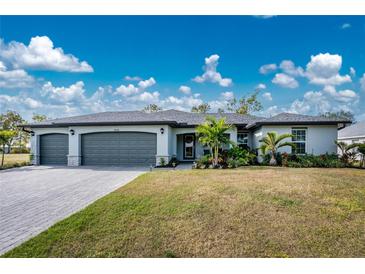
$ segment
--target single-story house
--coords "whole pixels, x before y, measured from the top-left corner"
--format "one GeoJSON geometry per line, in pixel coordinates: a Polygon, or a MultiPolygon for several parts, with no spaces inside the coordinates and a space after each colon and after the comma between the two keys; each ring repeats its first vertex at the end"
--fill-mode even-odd
{"type": "MultiPolygon", "coordinates": [[[[361,121],[363,122],[359,122],[352,125],[339,130],[338,135],[338,140],[347,144],[360,143],[365,143],[365,121],[361,121]]],[[[361,157],[359,154],[356,158],[360,161],[361,157]]],[[[341,152],[339,149],[338,153],[340,154],[341,152]]]]}
{"type": "Polygon", "coordinates": [[[31,152],[33,156],[33,165],[47,165],[60,164],[72,166],[89,165],[157,165],[163,161],[167,163],[173,156],[182,161],[193,161],[210,151],[198,142],[195,128],[204,122],[207,115],[226,118],[226,122],[232,125],[232,129],[227,132],[231,140],[237,144],[247,146],[259,153],[260,140],[270,131],[275,131],[279,133],[293,133],[293,140],[297,145],[293,152],[290,147],[281,150],[301,154],[307,153],[312,154],[334,153],[338,152],[334,143],[337,138],[338,126],[349,121],[322,117],[284,113],[268,118],[230,113],[211,113],[207,114],[186,112],[174,110],[168,110],[152,113],[137,111],[105,112],[57,119],[24,125],[25,130],[31,130],[31,152]]]}
{"type": "Polygon", "coordinates": [[[352,125],[339,130],[338,135],[338,140],[344,142],[348,144],[357,143],[365,143],[365,121],[361,121],[363,122],[359,122],[352,125]]]}

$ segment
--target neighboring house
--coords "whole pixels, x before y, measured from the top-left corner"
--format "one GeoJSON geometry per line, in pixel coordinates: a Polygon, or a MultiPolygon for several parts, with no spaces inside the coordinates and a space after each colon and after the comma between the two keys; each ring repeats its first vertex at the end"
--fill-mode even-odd
{"type": "Polygon", "coordinates": [[[348,144],[357,143],[365,143],[365,121],[363,121],[352,125],[339,130],[338,135],[338,140],[344,142],[348,144]]]}
{"type": "MultiPolygon", "coordinates": [[[[339,130],[338,135],[338,140],[347,144],[358,143],[365,143],[365,121],[363,121],[352,125],[339,130]]],[[[361,155],[357,156],[357,159],[360,160],[360,156],[361,155]]],[[[340,151],[337,152],[340,153],[340,151]]]]}
{"type": "Polygon", "coordinates": [[[203,147],[198,141],[195,132],[195,127],[204,122],[207,115],[226,118],[226,122],[233,125],[228,133],[232,141],[258,151],[260,145],[259,140],[270,131],[275,131],[279,133],[290,133],[294,134],[293,141],[297,144],[297,148],[293,151],[289,148],[283,148],[283,151],[303,154],[308,153],[313,154],[336,153],[336,146],[334,142],[337,138],[337,129],[339,124],[349,122],[330,118],[283,113],[269,118],[229,113],[219,114],[215,113],[207,114],[191,113],[174,110],[167,110],[154,113],[148,113],[137,111],[106,112],[51,120],[24,126],[31,129],[31,146],[34,164],[62,164],[71,166],[86,165],[118,165],[129,164],[158,165],[163,158],[166,163],[174,156],[181,161],[192,161],[209,152],[208,148],[203,147]]]}

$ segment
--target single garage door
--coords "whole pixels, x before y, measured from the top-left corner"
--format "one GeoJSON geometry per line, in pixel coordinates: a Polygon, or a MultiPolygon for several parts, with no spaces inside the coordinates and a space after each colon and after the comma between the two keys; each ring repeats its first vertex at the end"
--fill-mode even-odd
{"type": "Polygon", "coordinates": [[[46,134],[40,136],[40,165],[67,165],[68,143],[68,134],[46,134]]]}
{"type": "Polygon", "coordinates": [[[131,132],[107,132],[103,133],[98,133],[82,134],[82,165],[154,165],[156,161],[157,145],[157,139],[156,134],[151,133],[131,132]]]}

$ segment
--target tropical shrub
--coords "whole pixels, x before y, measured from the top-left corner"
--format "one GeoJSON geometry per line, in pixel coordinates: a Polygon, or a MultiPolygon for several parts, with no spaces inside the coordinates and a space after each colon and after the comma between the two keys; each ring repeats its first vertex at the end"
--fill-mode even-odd
{"type": "Polygon", "coordinates": [[[165,158],[161,157],[159,163],[160,166],[166,166],[166,162],[165,158]]]}
{"type": "Polygon", "coordinates": [[[214,158],[210,155],[205,155],[203,156],[196,161],[196,168],[208,168],[211,164],[212,166],[213,159],[214,158]]]}
{"type": "Polygon", "coordinates": [[[229,135],[227,135],[227,131],[231,128],[231,125],[225,123],[225,117],[218,120],[212,116],[207,116],[205,122],[197,127],[196,131],[198,135],[198,139],[200,143],[210,148],[213,154],[213,161],[212,163],[214,167],[217,167],[219,163],[219,151],[223,146],[225,144],[229,144],[233,143],[230,140],[229,135]]]}
{"type": "Polygon", "coordinates": [[[339,157],[335,154],[328,154],[316,155],[308,154],[302,155],[288,154],[284,154],[284,153],[280,156],[282,156],[282,165],[287,167],[304,168],[316,167],[323,168],[338,168],[347,166],[339,159],[339,157]]]}
{"type": "MultiPolygon", "coordinates": [[[[272,159],[272,154],[270,153],[263,155],[263,159],[261,163],[263,165],[273,165],[269,163],[272,159]]],[[[276,165],[282,165],[282,156],[283,154],[279,152],[277,152],[275,153],[276,165]]]]}
{"type": "Polygon", "coordinates": [[[233,146],[227,153],[228,159],[236,161],[238,161],[239,165],[240,166],[252,164],[254,164],[256,160],[256,154],[246,149],[242,148],[238,146],[233,146]]]}
{"type": "Polygon", "coordinates": [[[341,152],[340,157],[343,163],[349,166],[351,166],[356,159],[358,153],[357,149],[359,145],[358,143],[348,144],[347,144],[344,142],[335,141],[336,146],[337,145],[341,152]]]}
{"type": "Polygon", "coordinates": [[[263,144],[259,147],[264,155],[265,155],[268,151],[271,156],[269,163],[271,165],[276,165],[278,164],[276,156],[279,148],[287,146],[296,147],[294,146],[296,145],[291,142],[285,141],[287,142],[282,141],[285,139],[293,136],[290,134],[283,134],[279,135],[275,132],[268,132],[266,136],[262,139],[259,141],[263,144]]]}
{"type": "Polygon", "coordinates": [[[359,144],[357,149],[358,151],[361,156],[360,167],[365,167],[365,144],[359,144]]]}

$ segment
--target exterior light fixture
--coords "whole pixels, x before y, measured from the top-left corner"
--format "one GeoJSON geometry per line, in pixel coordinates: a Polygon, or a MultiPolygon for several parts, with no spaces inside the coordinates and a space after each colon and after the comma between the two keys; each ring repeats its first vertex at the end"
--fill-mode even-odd
{"type": "Polygon", "coordinates": [[[162,134],[164,134],[164,128],[160,128],[161,135],[162,134]]]}
{"type": "Polygon", "coordinates": [[[70,134],[73,135],[75,134],[75,131],[72,129],[70,129],[70,134]]]}
{"type": "Polygon", "coordinates": [[[35,136],[35,134],[32,130],[31,132],[31,136],[35,136]]]}

